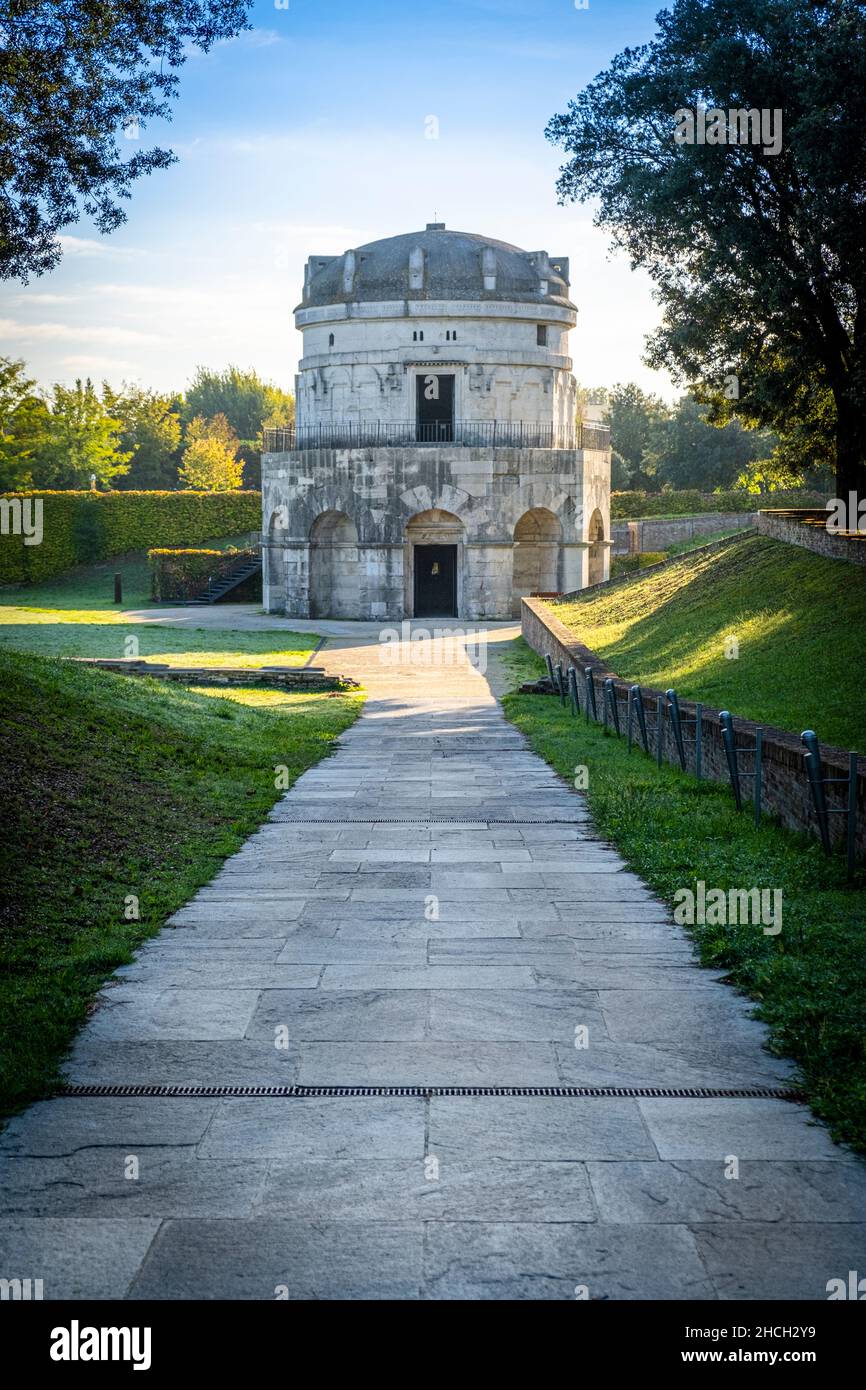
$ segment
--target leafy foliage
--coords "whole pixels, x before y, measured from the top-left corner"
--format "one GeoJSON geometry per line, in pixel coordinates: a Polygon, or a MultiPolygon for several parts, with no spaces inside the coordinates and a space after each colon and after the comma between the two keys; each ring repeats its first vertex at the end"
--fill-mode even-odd
{"type": "Polygon", "coordinates": [[[548,137],[567,151],[558,186],[561,202],[598,200],[597,221],[652,279],[665,316],[650,344],[647,361],[701,387],[724,419],[732,415],[785,433],[794,423],[822,442],[823,452],[835,447],[838,488],[866,493],[866,138],[866,4],[859,0],[817,4],[812,0],[739,0],[679,0],[657,17],[658,33],[648,45],[626,50],[548,125],[548,137]],[[674,113],[701,106],[725,113],[744,108],[784,113],[782,152],[768,153],[763,143],[674,143],[674,113]],[[724,385],[733,374],[739,394],[728,399],[724,385]]]}
{"type": "Polygon", "coordinates": [[[89,485],[94,477],[97,486],[110,485],[118,476],[127,472],[131,455],[120,450],[121,422],[108,414],[90,379],[83,382],[78,379],[72,389],[56,384],[53,389],[49,407],[48,436],[40,451],[40,470],[48,485],[58,488],[78,488],[89,485]]]}
{"type": "Polygon", "coordinates": [[[119,448],[129,454],[130,462],[128,472],[119,482],[121,486],[136,489],[163,489],[177,484],[179,451],[181,435],[180,417],[169,397],[135,384],[125,384],[120,392],[115,392],[106,384],[103,388],[103,402],[108,412],[117,419],[119,426],[119,448]]]}
{"type": "Polygon", "coordinates": [[[181,481],[193,489],[214,492],[232,491],[240,488],[243,472],[243,462],[238,459],[238,440],[225,415],[220,413],[208,421],[198,415],[191,421],[187,431],[187,444],[179,474],[181,481]]]}
{"type": "Polygon", "coordinates": [[[23,361],[0,356],[0,489],[28,488],[33,482],[33,469],[41,449],[47,441],[49,426],[47,407],[37,392],[35,381],[29,378],[23,361]]]}
{"type": "Polygon", "coordinates": [[[120,201],[129,198],[134,180],[175,162],[172,153],[158,147],[142,151],[133,145],[150,121],[169,118],[179,82],[177,74],[192,47],[208,51],[217,40],[233,36],[246,27],[250,0],[127,0],[123,3],[94,3],[90,0],[0,0],[0,168],[4,193],[0,206],[0,277],[27,279],[51,269],[63,253],[57,233],[85,213],[102,233],[110,233],[126,219],[120,201]],[[118,137],[129,137],[122,152],[118,137]]]}
{"type": "Polygon", "coordinates": [[[199,366],[186,393],[185,417],[188,421],[197,415],[209,420],[218,415],[224,416],[237,437],[244,441],[260,441],[263,427],[287,425],[294,421],[294,397],[273,385],[262,381],[256,372],[231,365],[219,373],[199,366]]]}
{"type": "Polygon", "coordinates": [[[261,493],[252,491],[207,493],[186,491],[168,492],[59,492],[41,491],[29,494],[11,494],[42,499],[44,537],[40,545],[25,546],[23,536],[11,534],[0,537],[0,584],[44,580],[83,562],[156,546],[188,545],[227,536],[239,536],[261,530],[261,493]],[[93,536],[99,535],[98,553],[94,555],[93,536]]]}
{"type": "Polygon", "coordinates": [[[230,549],[225,551],[204,549],[176,549],[156,548],[148,551],[152,577],[152,596],[155,601],[184,600],[197,595],[211,578],[217,578],[231,570],[241,558],[253,558],[258,552],[253,549],[230,549]]]}

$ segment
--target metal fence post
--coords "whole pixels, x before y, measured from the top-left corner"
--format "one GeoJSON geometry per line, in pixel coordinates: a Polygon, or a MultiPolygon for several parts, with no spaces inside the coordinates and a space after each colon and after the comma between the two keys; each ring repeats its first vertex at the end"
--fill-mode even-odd
{"type": "Polygon", "coordinates": [[[742,808],[742,803],[734,728],[732,715],[727,711],[721,711],[719,716],[725,752],[732,786],[734,793],[736,808],[739,812],[742,808]]]}
{"type": "Polygon", "coordinates": [[[696,779],[699,783],[702,778],[702,731],[703,707],[701,703],[697,703],[695,707],[696,712],[695,733],[695,765],[696,779]]]}
{"type": "Polygon", "coordinates": [[[754,822],[756,827],[760,826],[762,809],[762,730],[760,726],[756,730],[756,740],[754,758],[754,822]]]}
{"type": "Polygon", "coordinates": [[[663,697],[660,693],[657,699],[656,714],[657,736],[657,767],[662,767],[665,718],[665,706],[663,697]]]}
{"type": "Polygon", "coordinates": [[[821,771],[820,752],[816,733],[812,730],[806,730],[800,736],[805,748],[805,763],[815,811],[818,822],[820,838],[824,852],[828,855],[832,853],[827,814],[827,808],[821,771]]]}
{"type": "Polygon", "coordinates": [[[850,751],[849,756],[848,822],[847,847],[847,871],[849,881],[854,877],[856,845],[857,795],[858,765],[858,754],[850,751]]]}
{"type": "Polygon", "coordinates": [[[594,722],[598,722],[598,718],[594,679],[594,668],[590,666],[586,668],[585,675],[586,681],[587,703],[586,715],[588,720],[591,712],[594,722]]]}
{"type": "Polygon", "coordinates": [[[565,684],[563,676],[562,662],[558,662],[555,667],[556,687],[559,695],[560,705],[564,706],[566,697],[565,684]]]}
{"type": "Polygon", "coordinates": [[[569,666],[568,675],[568,688],[571,705],[572,714],[579,716],[580,712],[579,692],[578,687],[576,670],[574,666],[569,666]]]}

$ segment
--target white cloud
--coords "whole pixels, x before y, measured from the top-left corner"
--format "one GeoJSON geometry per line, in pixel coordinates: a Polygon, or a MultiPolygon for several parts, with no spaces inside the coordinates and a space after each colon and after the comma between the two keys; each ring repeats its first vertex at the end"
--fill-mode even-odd
{"type": "Polygon", "coordinates": [[[47,341],[113,344],[155,343],[160,341],[159,335],[110,326],[86,326],[55,323],[24,323],[10,319],[0,319],[0,335],[10,339],[24,341],[47,341]]]}
{"type": "Polygon", "coordinates": [[[57,305],[78,302],[82,296],[69,294],[60,294],[36,292],[26,292],[14,297],[10,302],[17,306],[23,306],[35,304],[42,305],[57,305]]]}
{"type": "Polygon", "coordinates": [[[62,365],[80,373],[94,374],[104,372],[114,375],[119,372],[132,372],[136,370],[136,364],[113,357],[106,357],[82,355],[71,355],[61,358],[62,365]]]}
{"type": "Polygon", "coordinates": [[[60,234],[58,240],[64,255],[69,256],[91,257],[98,256],[129,256],[142,254],[139,250],[110,243],[108,240],[99,240],[91,238],[83,238],[68,234],[60,234]]]}

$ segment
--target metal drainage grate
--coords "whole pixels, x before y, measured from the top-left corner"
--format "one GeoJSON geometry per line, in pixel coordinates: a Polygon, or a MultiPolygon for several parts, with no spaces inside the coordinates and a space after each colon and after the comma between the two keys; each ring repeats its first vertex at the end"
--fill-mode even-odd
{"type": "Polygon", "coordinates": [[[272,1098],[303,1099],[307,1098],[430,1097],[533,1097],[572,1098],[768,1099],[787,1101],[802,1101],[802,1094],[792,1089],[769,1087],[716,1088],[645,1086],[629,1087],[607,1086],[502,1086],[372,1085],[213,1085],[69,1084],[59,1093],[66,1097],[84,1098],[103,1097],[234,1098],[272,1098]]]}
{"type": "Polygon", "coordinates": [[[330,824],[348,825],[357,824],[390,825],[416,824],[420,825],[441,824],[458,826],[471,825],[498,825],[516,827],[523,825],[572,825],[576,826],[586,824],[584,819],[527,819],[515,820],[493,819],[483,815],[467,817],[460,819],[430,816],[406,818],[379,818],[371,815],[366,817],[360,816],[353,818],[298,817],[294,819],[281,818],[267,823],[269,825],[299,825],[330,824]]]}

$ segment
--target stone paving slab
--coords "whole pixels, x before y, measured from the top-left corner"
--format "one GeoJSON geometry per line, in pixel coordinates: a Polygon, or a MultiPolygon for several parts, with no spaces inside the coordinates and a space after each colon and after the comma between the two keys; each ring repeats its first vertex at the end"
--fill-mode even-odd
{"type": "Polygon", "coordinates": [[[128,1295],[134,1299],[269,1300],[415,1300],[423,1284],[423,1228],[421,1223],[290,1221],[270,1217],[240,1222],[175,1220],[165,1221],[128,1295]]]}
{"type": "Polygon", "coordinates": [[[549,1222],[519,1224],[445,1223],[428,1226],[425,1270],[427,1298],[458,1300],[532,1300],[619,1299],[712,1300],[718,1296],[700,1255],[695,1237],[686,1227],[609,1226],[549,1222]]]}
{"type": "MultiPolygon", "coordinates": [[[[363,716],[275,807],[268,821],[105,989],[65,1064],[68,1078],[84,1084],[541,1087],[586,1086],[740,1089],[795,1084],[793,1067],[769,1053],[751,1004],[696,963],[691,941],[645,884],[595,832],[583,797],[564,785],[504,719],[492,692],[504,683],[494,663],[486,678],[465,663],[419,670],[382,666],[375,626],[331,624],[335,637],[319,656],[326,669],[354,674],[370,693],[363,716]]],[[[33,1106],[0,1135],[0,1276],[44,1277],[47,1298],[624,1299],[826,1298],[826,1281],[862,1267],[866,1241],[866,1166],[835,1145],[803,1107],[779,1100],[478,1095],[429,1097],[317,1096],[302,1098],[60,1098],[33,1106]],[[132,1155],[140,1166],[135,1181],[122,1168],[132,1155]]]]}
{"type": "Polygon", "coordinates": [[[5,1271],[32,1271],[32,1274],[7,1276],[42,1278],[44,1300],[91,1300],[122,1299],[142,1265],[160,1226],[159,1218],[65,1217],[4,1217],[0,1222],[0,1267],[5,1271]]]}

